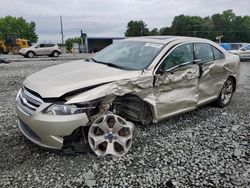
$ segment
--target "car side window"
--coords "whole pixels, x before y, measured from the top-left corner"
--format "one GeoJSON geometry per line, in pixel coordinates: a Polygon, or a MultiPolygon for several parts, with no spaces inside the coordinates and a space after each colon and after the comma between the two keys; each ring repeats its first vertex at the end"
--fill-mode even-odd
{"type": "Polygon", "coordinates": [[[214,60],[219,60],[224,58],[224,54],[216,48],[212,46],[213,51],[214,55],[214,60]]]}
{"type": "Polygon", "coordinates": [[[40,44],[40,46],[38,47],[43,48],[44,46],[44,44],[40,44]]]}
{"type": "Polygon", "coordinates": [[[208,62],[214,60],[212,48],[210,44],[202,43],[196,43],[195,46],[195,59],[200,60],[201,60],[201,64],[202,63],[208,62]]]}
{"type": "Polygon", "coordinates": [[[44,44],[44,47],[52,47],[56,44],[44,44]]]}
{"type": "Polygon", "coordinates": [[[162,67],[164,71],[165,71],[171,68],[182,64],[188,62],[192,62],[193,60],[193,44],[184,44],[175,48],[164,60],[162,64],[162,67]]]}

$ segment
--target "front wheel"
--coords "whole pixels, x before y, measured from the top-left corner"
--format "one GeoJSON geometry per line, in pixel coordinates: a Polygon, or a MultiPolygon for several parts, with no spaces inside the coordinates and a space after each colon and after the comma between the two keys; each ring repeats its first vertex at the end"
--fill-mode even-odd
{"type": "Polygon", "coordinates": [[[88,134],[88,141],[91,148],[98,156],[113,155],[120,157],[121,156],[125,155],[129,150],[131,148],[134,129],[134,124],[125,120],[121,117],[117,115],[113,114],[105,114],[107,115],[103,115],[94,121],[92,125],[90,126],[88,134]]]}
{"type": "Polygon", "coordinates": [[[34,58],[35,54],[33,53],[35,52],[29,51],[26,56],[29,58],[34,58]]]}
{"type": "Polygon", "coordinates": [[[229,77],[224,84],[224,85],[218,98],[216,101],[217,106],[222,107],[222,108],[228,105],[231,100],[231,99],[233,95],[235,85],[234,81],[232,77],[229,77]]]}

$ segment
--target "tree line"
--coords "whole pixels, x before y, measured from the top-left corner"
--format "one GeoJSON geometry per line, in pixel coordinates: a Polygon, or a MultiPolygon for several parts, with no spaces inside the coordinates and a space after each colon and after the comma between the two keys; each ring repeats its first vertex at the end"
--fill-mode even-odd
{"type": "MultiPolygon", "coordinates": [[[[131,20],[127,25],[127,29],[124,35],[128,37],[138,36],[161,35],[193,36],[198,37],[207,38],[211,40],[215,41],[217,36],[222,36],[222,42],[250,42],[250,16],[238,16],[231,10],[226,10],[221,13],[214,14],[211,16],[204,17],[183,15],[175,16],[172,23],[170,27],[154,28],[151,30],[148,28],[146,23],[141,20],[137,21],[131,20]]],[[[35,31],[36,29],[36,25],[34,21],[28,22],[22,17],[5,16],[5,17],[0,18],[0,39],[5,39],[4,35],[7,33],[14,33],[18,35],[18,37],[23,38],[29,40],[33,43],[37,42],[38,36],[35,31]]],[[[71,48],[73,42],[79,42],[80,39],[78,38],[70,38],[66,43],[67,48],[71,48]]]]}
{"type": "Polygon", "coordinates": [[[216,41],[216,37],[221,36],[223,42],[250,42],[250,16],[238,16],[231,10],[226,10],[221,13],[214,14],[211,16],[204,17],[183,15],[175,16],[173,20],[172,25],[169,27],[156,28],[149,30],[146,23],[141,20],[137,21],[133,20],[127,23],[127,29],[124,35],[128,37],[139,36],[169,35],[186,36],[190,36],[206,38],[211,40],[216,41]]]}
{"type": "Polygon", "coordinates": [[[28,22],[22,17],[20,17],[6,16],[1,18],[0,19],[0,39],[4,40],[5,38],[5,34],[18,34],[16,35],[20,38],[26,39],[33,43],[37,42],[38,38],[38,36],[35,31],[36,27],[36,26],[35,22],[31,21],[32,22],[28,22]]]}

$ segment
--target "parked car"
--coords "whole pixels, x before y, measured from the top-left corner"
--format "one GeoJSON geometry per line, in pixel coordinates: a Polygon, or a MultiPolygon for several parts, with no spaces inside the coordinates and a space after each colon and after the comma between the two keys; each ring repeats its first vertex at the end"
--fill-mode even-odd
{"type": "Polygon", "coordinates": [[[220,107],[224,107],[228,105],[237,87],[239,72],[240,61],[238,56],[231,54],[212,41],[199,38],[167,36],[155,37],[142,37],[126,39],[109,46],[99,52],[89,60],[81,60],[49,67],[26,78],[16,98],[16,107],[19,127],[21,131],[28,139],[37,144],[48,148],[59,149],[73,148],[72,141],[82,136],[87,139],[92,150],[98,155],[102,156],[108,154],[120,156],[126,154],[131,147],[135,122],[142,124],[156,123],[172,116],[193,110],[200,106],[213,102],[220,107]]]}
{"type": "Polygon", "coordinates": [[[230,52],[235,54],[239,55],[241,60],[249,60],[250,58],[250,44],[246,45],[242,47],[238,50],[230,50],[230,52]]]}
{"type": "Polygon", "coordinates": [[[57,44],[37,44],[27,48],[23,48],[19,50],[19,54],[25,56],[23,57],[32,58],[36,56],[45,56],[54,57],[58,57],[62,52],[60,48],[57,44]]]}
{"type": "Polygon", "coordinates": [[[221,43],[220,46],[229,51],[230,50],[238,50],[246,44],[244,43],[221,43]]]}

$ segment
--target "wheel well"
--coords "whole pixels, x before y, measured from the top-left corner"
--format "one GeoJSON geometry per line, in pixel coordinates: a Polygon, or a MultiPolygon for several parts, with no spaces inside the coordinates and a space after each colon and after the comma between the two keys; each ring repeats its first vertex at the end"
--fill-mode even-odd
{"type": "Polygon", "coordinates": [[[152,122],[153,118],[153,114],[152,110],[151,105],[144,101],[142,99],[135,95],[124,95],[126,96],[117,97],[113,102],[112,108],[114,113],[128,119],[132,121],[138,122],[142,124],[146,125],[152,122]]]}
{"type": "Polygon", "coordinates": [[[236,90],[236,78],[234,76],[230,75],[229,78],[233,78],[232,79],[234,83],[233,90],[234,93],[236,90]]]}
{"type": "Polygon", "coordinates": [[[59,53],[59,51],[58,50],[54,50],[53,49],[52,54],[55,52],[59,53]]]}

